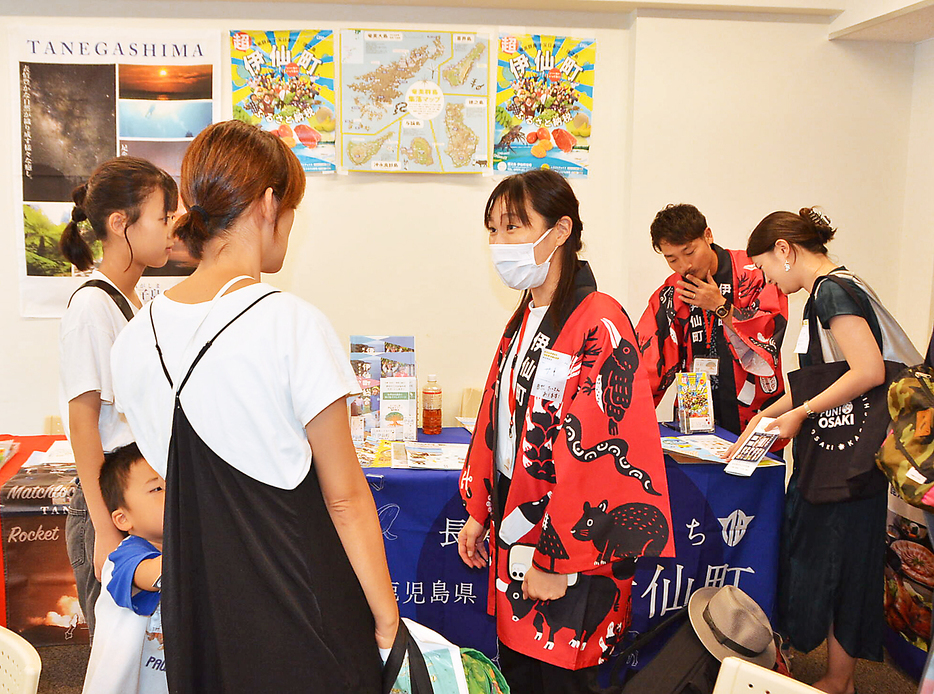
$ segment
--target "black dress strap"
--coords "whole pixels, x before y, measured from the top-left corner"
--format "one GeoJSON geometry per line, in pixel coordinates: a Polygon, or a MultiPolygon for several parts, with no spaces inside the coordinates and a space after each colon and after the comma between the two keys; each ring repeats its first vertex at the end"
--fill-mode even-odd
{"type": "Polygon", "coordinates": [[[219,336],[236,321],[261,301],[274,294],[280,293],[280,290],[273,290],[256,299],[233,318],[216,333],[201,349],[191,364],[187,373],[176,391],[176,398],[178,398],[193,372],[194,368],[219,336]]]}
{"type": "MultiPolygon", "coordinates": [[[[175,395],[178,398],[197,364],[218,337],[231,325],[248,311],[261,301],[274,294],[280,293],[280,290],[273,290],[256,299],[236,315],[215,334],[201,349],[190,366],[184,378],[178,388],[175,395]]],[[[164,360],[163,354],[159,344],[152,314],[152,309],[150,307],[150,316],[157,354],[158,354],[161,366],[170,386],[175,387],[164,360]]]]}
{"type": "Polygon", "coordinates": [[[69,305],[77,292],[86,287],[96,287],[106,292],[112,299],[128,322],[133,318],[134,314],[131,305],[124,295],[115,287],[108,282],[98,279],[90,279],[83,284],[70,296],[66,309],[69,305]]]}
{"type": "Polygon", "coordinates": [[[152,307],[151,304],[149,312],[151,325],[155,343],[155,347],[165,376],[170,386],[174,388],[174,384],[164,361],[162,350],[159,344],[152,313],[152,307]]]}

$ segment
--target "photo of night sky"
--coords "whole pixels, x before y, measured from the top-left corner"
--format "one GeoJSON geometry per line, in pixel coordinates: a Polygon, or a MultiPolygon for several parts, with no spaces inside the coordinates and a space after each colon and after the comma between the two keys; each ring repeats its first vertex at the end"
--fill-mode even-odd
{"type": "Polygon", "coordinates": [[[23,103],[23,192],[25,201],[70,201],[73,189],[85,182],[99,164],[116,155],[116,122],[115,65],[91,65],[20,63],[20,79],[24,82],[24,71],[29,76],[29,104],[23,103]],[[27,132],[31,152],[26,150],[27,132]],[[27,166],[28,154],[31,154],[31,166],[27,166]]]}

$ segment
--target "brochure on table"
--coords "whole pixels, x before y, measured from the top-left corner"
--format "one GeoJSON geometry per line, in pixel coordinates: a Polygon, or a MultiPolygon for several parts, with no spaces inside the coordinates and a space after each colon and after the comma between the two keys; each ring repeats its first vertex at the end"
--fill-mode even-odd
{"type": "Polygon", "coordinates": [[[351,425],[354,441],[361,442],[376,428],[383,430],[380,437],[392,440],[415,440],[417,429],[417,398],[415,336],[375,336],[355,335],[350,338],[350,356],[351,364],[363,392],[351,401],[351,425]]]}
{"type": "MultiPolygon", "coordinates": [[[[356,444],[358,459],[362,467],[386,467],[410,469],[458,470],[463,467],[470,444],[409,442],[380,439],[375,436],[368,436],[364,441],[356,444]]],[[[375,429],[381,435],[386,431],[375,429]]]]}
{"type": "Polygon", "coordinates": [[[726,463],[725,473],[749,477],[758,466],[767,467],[783,465],[783,461],[765,457],[778,436],[776,432],[766,432],[765,427],[774,419],[764,418],[730,461],[726,461],[726,452],[734,443],[714,434],[699,434],[665,437],[661,438],[662,450],[681,464],[704,463],[726,463]]]}
{"type": "Polygon", "coordinates": [[[711,384],[708,373],[702,372],[683,372],[677,374],[677,397],[679,422],[681,431],[686,434],[697,432],[714,432],[714,415],[711,384]]]}

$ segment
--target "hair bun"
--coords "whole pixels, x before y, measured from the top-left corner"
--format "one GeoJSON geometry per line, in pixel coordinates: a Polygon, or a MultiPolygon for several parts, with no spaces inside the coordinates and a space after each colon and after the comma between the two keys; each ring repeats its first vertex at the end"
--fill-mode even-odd
{"type": "Polygon", "coordinates": [[[802,208],[799,212],[800,216],[809,221],[813,226],[817,234],[823,243],[830,241],[833,237],[836,230],[828,216],[818,208],[811,207],[809,208],[802,208]]]}
{"type": "Polygon", "coordinates": [[[88,218],[86,214],[81,207],[76,205],[73,209],[71,213],[71,220],[76,223],[79,223],[87,220],[88,218]]]}

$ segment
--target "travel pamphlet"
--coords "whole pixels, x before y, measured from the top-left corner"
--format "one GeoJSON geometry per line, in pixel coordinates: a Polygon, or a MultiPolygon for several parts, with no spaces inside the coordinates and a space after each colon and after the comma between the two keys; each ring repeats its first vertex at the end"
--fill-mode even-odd
{"type": "Polygon", "coordinates": [[[762,417],[751,434],[743,443],[725,469],[725,473],[741,476],[750,476],[767,453],[772,445],[779,437],[778,430],[766,431],[766,427],[776,420],[772,418],[762,417]]]}
{"type": "Polygon", "coordinates": [[[378,427],[381,431],[379,437],[394,440],[415,440],[417,429],[417,396],[415,340],[414,336],[375,336],[353,335],[350,339],[350,361],[362,392],[351,400],[351,429],[354,440],[359,444],[378,427]]]}
{"type": "MultiPolygon", "coordinates": [[[[405,468],[416,469],[461,470],[464,464],[469,446],[469,444],[408,442],[405,444],[406,460],[405,468]]],[[[397,465],[394,459],[392,467],[401,467],[401,464],[397,465]]]]}
{"type": "Polygon", "coordinates": [[[679,422],[681,433],[688,434],[699,432],[714,432],[714,414],[711,385],[708,374],[703,372],[682,372],[677,374],[677,395],[679,422]]]}
{"type": "Polygon", "coordinates": [[[760,431],[771,419],[765,418],[764,423],[757,427],[748,441],[744,444],[731,461],[726,461],[726,452],[734,443],[714,434],[702,434],[662,437],[661,441],[663,452],[679,463],[684,464],[717,463],[723,464],[729,463],[726,472],[733,474],[751,475],[756,466],[768,467],[784,465],[783,461],[765,457],[777,437],[777,433],[760,431]]]}

